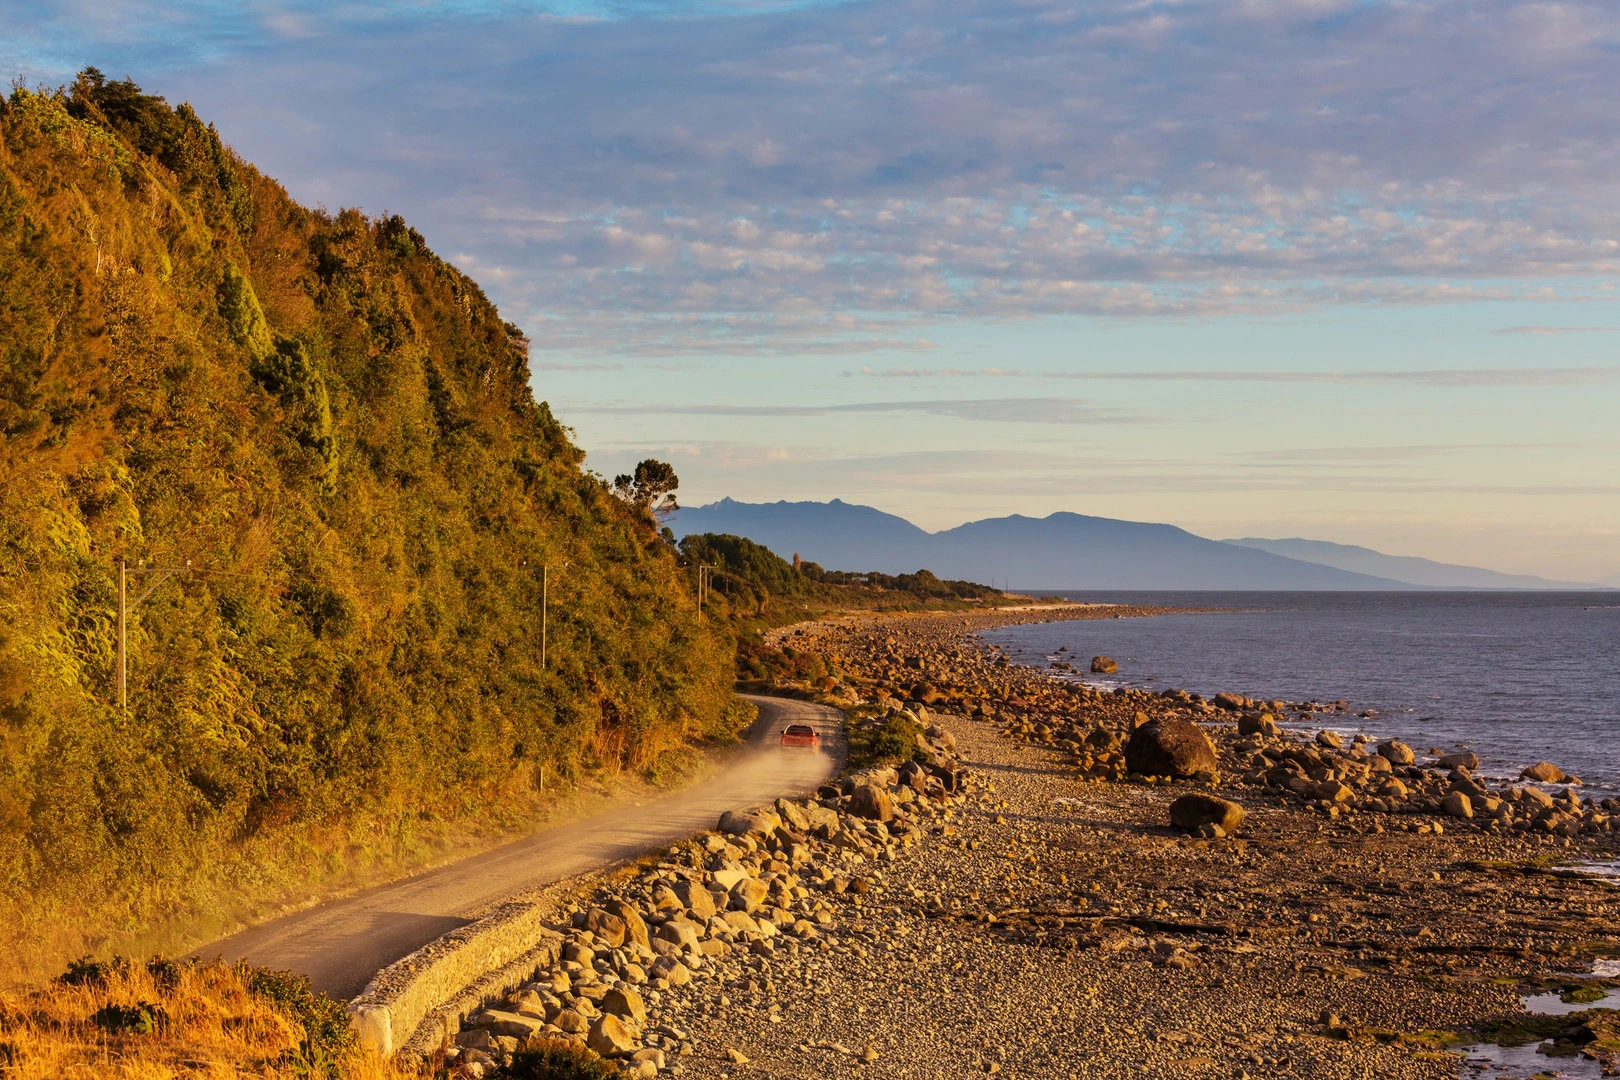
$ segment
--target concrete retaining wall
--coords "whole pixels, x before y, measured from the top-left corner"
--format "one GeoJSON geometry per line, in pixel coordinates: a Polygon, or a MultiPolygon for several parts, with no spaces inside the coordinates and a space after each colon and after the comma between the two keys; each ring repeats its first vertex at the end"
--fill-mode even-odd
{"type": "Polygon", "coordinates": [[[507,902],[488,915],[433,942],[380,971],[348,1008],[349,1018],[363,1045],[389,1057],[407,1044],[425,1019],[441,1006],[463,995],[474,984],[492,995],[511,989],[538,967],[548,967],[558,959],[561,937],[546,927],[541,906],[525,902],[507,902]],[[512,985],[487,985],[493,973],[506,976],[495,981],[512,985]]]}

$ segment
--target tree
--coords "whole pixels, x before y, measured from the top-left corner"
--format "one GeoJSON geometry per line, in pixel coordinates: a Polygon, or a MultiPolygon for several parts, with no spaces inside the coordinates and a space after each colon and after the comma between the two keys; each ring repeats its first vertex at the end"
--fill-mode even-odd
{"type": "Polygon", "coordinates": [[[622,474],[616,477],[613,484],[615,494],[645,512],[652,514],[661,523],[679,509],[674,493],[678,488],[679,480],[671,464],[653,459],[645,459],[636,466],[633,474],[622,474]]]}

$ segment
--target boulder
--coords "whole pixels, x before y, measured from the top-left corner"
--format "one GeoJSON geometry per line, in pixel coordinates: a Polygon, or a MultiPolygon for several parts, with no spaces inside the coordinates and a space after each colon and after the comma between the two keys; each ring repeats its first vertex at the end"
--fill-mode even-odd
{"type": "Polygon", "coordinates": [[[587,913],[585,927],[604,945],[609,949],[621,947],[627,939],[628,929],[623,919],[602,909],[593,908],[587,913]]]}
{"type": "Polygon", "coordinates": [[[626,929],[626,940],[645,949],[649,944],[649,934],[646,922],[635,907],[621,900],[611,902],[608,906],[608,911],[624,922],[626,929]]]}
{"type": "Polygon", "coordinates": [[[1315,741],[1319,746],[1329,749],[1341,749],[1343,745],[1343,738],[1339,733],[1329,729],[1323,729],[1316,734],[1315,741]]]}
{"type": "Polygon", "coordinates": [[[1105,655],[1098,655],[1093,658],[1090,665],[1091,672],[1098,674],[1112,674],[1118,672],[1118,662],[1105,655]]]}
{"type": "Polygon", "coordinates": [[[892,821],[894,817],[894,803],[887,791],[872,784],[863,784],[856,787],[851,797],[850,812],[857,816],[882,822],[892,821]]]}
{"type": "Polygon", "coordinates": [[[671,943],[688,951],[696,951],[702,935],[698,925],[683,917],[674,917],[662,924],[657,930],[657,938],[671,943]]]}
{"type": "Polygon", "coordinates": [[[754,878],[744,878],[731,891],[730,907],[750,914],[762,908],[769,895],[769,886],[764,882],[754,878]]]}
{"type": "Polygon", "coordinates": [[[810,831],[811,823],[803,807],[796,803],[778,798],[776,805],[776,812],[784,824],[800,834],[810,831]]]}
{"type": "Polygon", "coordinates": [[[1436,764],[1449,769],[1461,768],[1472,772],[1478,770],[1480,763],[1477,755],[1469,751],[1461,751],[1443,755],[1436,764]]]}
{"type": "Polygon", "coordinates": [[[1213,703],[1219,709],[1236,712],[1241,711],[1247,706],[1247,699],[1240,695],[1221,691],[1214,696],[1213,703]]]}
{"type": "Polygon", "coordinates": [[[1259,714],[1247,714],[1239,718],[1237,731],[1240,736],[1258,735],[1270,738],[1274,738],[1280,735],[1280,730],[1273,715],[1269,712],[1259,714]]]}
{"type": "Polygon", "coordinates": [[[583,1034],[589,1029],[589,1021],[577,1010],[570,1008],[566,1008],[559,1011],[551,1022],[555,1027],[569,1034],[583,1034]]]}
{"type": "Polygon", "coordinates": [[[1415,753],[1411,747],[1401,741],[1392,739],[1376,745],[1376,753],[1383,757],[1395,766],[1406,766],[1415,763],[1415,753]]]}
{"type": "Polygon", "coordinates": [[[1215,749],[1207,735],[1194,723],[1173,719],[1150,720],[1134,730],[1126,747],[1125,753],[1128,771],[1142,775],[1181,778],[1216,774],[1218,764],[1215,749]]]}
{"type": "Polygon", "coordinates": [[[544,1020],[538,1018],[517,1013],[498,1010],[487,1010],[474,1019],[474,1026],[487,1030],[494,1036],[506,1036],[521,1039],[527,1038],[539,1032],[544,1026],[544,1020]]]}
{"type": "Polygon", "coordinates": [[[684,880],[675,884],[674,891],[684,908],[695,920],[706,922],[717,910],[713,897],[706,884],[700,881],[684,880]]]}
{"type": "Polygon", "coordinates": [[[1527,767],[1521,772],[1521,778],[1543,783],[1564,783],[1567,778],[1565,773],[1550,762],[1542,761],[1527,767]]]}
{"type": "Polygon", "coordinates": [[[665,956],[654,961],[649,973],[655,978],[664,979],[670,986],[680,986],[688,984],[691,980],[690,970],[682,963],[673,957],[665,956]]]}
{"type": "Polygon", "coordinates": [[[724,813],[719,820],[717,828],[721,832],[729,835],[742,836],[751,834],[769,836],[782,826],[782,819],[773,812],[766,810],[745,811],[733,810],[724,813]]]}
{"type": "Polygon", "coordinates": [[[1442,799],[1441,808],[1447,815],[1457,818],[1473,818],[1472,802],[1469,796],[1459,791],[1452,791],[1442,799]]]}
{"type": "Polygon", "coordinates": [[[629,986],[620,983],[609,990],[602,1000],[601,1007],[604,1013],[629,1018],[639,1023],[645,1021],[647,1015],[645,1005],[639,993],[629,986]]]}
{"type": "Polygon", "coordinates": [[[1520,799],[1539,808],[1552,808],[1554,801],[1552,796],[1538,788],[1525,787],[1518,790],[1520,799]]]}
{"type": "Polygon", "coordinates": [[[1196,832],[1206,824],[1218,825],[1224,834],[1230,835],[1242,825],[1246,815],[1243,807],[1232,801],[1209,795],[1196,793],[1182,796],[1170,804],[1169,816],[1172,826],[1190,832],[1196,832]]]}
{"type": "Polygon", "coordinates": [[[591,1025],[586,1042],[588,1048],[603,1057],[614,1057],[628,1054],[637,1049],[636,1035],[632,1028],[617,1016],[609,1013],[600,1017],[591,1025]]]}

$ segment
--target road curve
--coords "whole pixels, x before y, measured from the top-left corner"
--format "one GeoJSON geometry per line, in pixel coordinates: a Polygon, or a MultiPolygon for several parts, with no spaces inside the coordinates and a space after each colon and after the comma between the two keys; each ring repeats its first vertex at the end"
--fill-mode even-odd
{"type": "Polygon", "coordinates": [[[308,975],[316,989],[346,1000],[357,995],[377,971],[466,922],[479,910],[506,897],[639,856],[713,825],[723,811],[808,792],[833,773],[843,748],[841,716],[833,709],[791,699],[745,696],[759,707],[760,716],[750,732],[750,746],[703,783],[647,804],[607,810],[445,866],[261,924],[197,950],[198,957],[236,959],[308,975]],[[808,723],[820,731],[826,752],[783,751],[775,742],[787,723],[808,723]]]}

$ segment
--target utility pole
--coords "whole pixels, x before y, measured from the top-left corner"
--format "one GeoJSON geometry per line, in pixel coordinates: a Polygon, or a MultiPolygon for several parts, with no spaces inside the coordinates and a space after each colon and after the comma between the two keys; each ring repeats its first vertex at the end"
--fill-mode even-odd
{"type": "Polygon", "coordinates": [[[698,564],[698,583],[697,596],[698,616],[701,624],[705,619],[704,610],[705,602],[709,589],[709,583],[712,578],[712,567],[707,564],[698,564]]]}
{"type": "Polygon", "coordinates": [[[176,574],[191,572],[191,560],[187,559],[183,566],[167,567],[146,567],[143,560],[135,569],[128,568],[126,559],[119,558],[117,641],[117,682],[120,710],[127,709],[127,624],[128,612],[146,599],[163,583],[176,574]],[[157,578],[132,602],[127,602],[127,576],[132,573],[139,574],[157,574],[157,578]]]}
{"type": "MultiPolygon", "coordinates": [[[[541,657],[542,671],[547,667],[547,630],[549,599],[549,563],[542,563],[542,614],[541,637],[541,657]]],[[[565,569],[571,564],[567,562],[560,564],[559,570],[565,569]]],[[[526,559],[520,563],[525,567],[529,565],[526,559]]]]}

